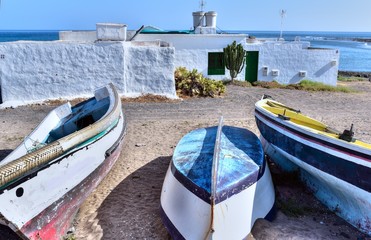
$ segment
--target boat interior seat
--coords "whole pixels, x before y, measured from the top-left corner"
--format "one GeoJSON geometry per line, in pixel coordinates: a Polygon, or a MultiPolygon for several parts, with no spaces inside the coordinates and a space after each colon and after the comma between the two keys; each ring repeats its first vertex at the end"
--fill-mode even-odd
{"type": "Polygon", "coordinates": [[[55,141],[76,131],[78,131],[92,124],[97,121],[107,112],[109,105],[109,98],[104,98],[99,101],[93,100],[87,104],[81,106],[77,105],[74,107],[72,114],[67,117],[63,120],[59,126],[50,132],[49,137],[47,143],[55,141]]]}

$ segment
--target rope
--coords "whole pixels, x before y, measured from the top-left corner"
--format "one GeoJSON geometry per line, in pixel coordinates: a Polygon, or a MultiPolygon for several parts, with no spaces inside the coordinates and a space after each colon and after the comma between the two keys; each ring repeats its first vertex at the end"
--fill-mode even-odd
{"type": "Polygon", "coordinates": [[[30,153],[35,151],[41,148],[42,147],[48,145],[45,143],[43,143],[36,140],[34,140],[28,136],[24,139],[23,143],[27,151],[27,153],[30,153]],[[26,142],[28,138],[32,143],[31,147],[27,147],[26,142]]]}

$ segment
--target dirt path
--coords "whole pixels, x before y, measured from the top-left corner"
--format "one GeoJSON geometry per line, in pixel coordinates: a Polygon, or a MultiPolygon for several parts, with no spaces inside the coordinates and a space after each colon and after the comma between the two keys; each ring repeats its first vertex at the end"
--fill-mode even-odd
{"type": "MultiPolygon", "coordinates": [[[[254,104],[264,94],[269,94],[276,100],[286,103],[308,115],[322,121],[339,130],[349,128],[352,122],[355,127],[355,136],[367,142],[371,142],[371,82],[346,83],[353,88],[362,89],[363,93],[351,93],[308,92],[293,90],[251,88],[228,86],[226,97],[213,99],[208,98],[156,103],[123,102],[123,107],[128,123],[128,130],[123,150],[120,157],[111,172],[85,202],[82,206],[76,219],[75,228],[76,239],[169,239],[168,235],[162,224],[159,213],[160,195],[163,180],[176,144],[184,134],[196,128],[215,125],[220,115],[224,116],[226,125],[245,127],[259,134],[254,117],[254,104]]],[[[277,198],[284,200],[291,199],[296,204],[306,204],[312,208],[302,217],[288,217],[279,210],[277,219],[272,222],[260,220],[254,225],[253,236],[257,239],[353,239],[365,236],[333,214],[329,212],[320,204],[299,184],[283,182],[281,175],[273,174],[279,184],[276,184],[277,198]]],[[[42,119],[53,106],[31,106],[0,110],[0,159],[4,158],[42,119]]]]}

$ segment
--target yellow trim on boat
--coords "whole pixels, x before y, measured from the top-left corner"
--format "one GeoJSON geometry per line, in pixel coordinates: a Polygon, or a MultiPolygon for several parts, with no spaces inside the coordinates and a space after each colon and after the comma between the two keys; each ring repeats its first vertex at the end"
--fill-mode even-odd
{"type": "MultiPolygon", "coordinates": [[[[340,132],[332,129],[323,123],[300,113],[300,111],[289,107],[282,104],[271,99],[265,99],[258,102],[257,105],[269,112],[281,118],[296,124],[303,128],[308,130],[314,133],[326,136],[335,139],[339,139],[340,132]]],[[[364,148],[371,149],[371,144],[366,143],[359,140],[354,140],[356,141],[348,143],[353,144],[360,146],[364,148]]]]}

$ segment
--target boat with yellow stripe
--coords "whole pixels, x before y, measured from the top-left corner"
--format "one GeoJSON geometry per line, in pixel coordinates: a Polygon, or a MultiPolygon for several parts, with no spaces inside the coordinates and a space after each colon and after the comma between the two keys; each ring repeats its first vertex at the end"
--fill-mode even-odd
{"type": "Polygon", "coordinates": [[[295,109],[274,100],[269,97],[264,97],[255,104],[255,117],[258,128],[261,134],[261,138],[266,154],[285,171],[298,171],[302,179],[313,191],[317,198],[337,214],[366,234],[371,234],[371,183],[370,179],[371,173],[371,144],[359,140],[354,137],[353,124],[348,131],[338,132],[325,124],[306,115],[295,109]]]}

